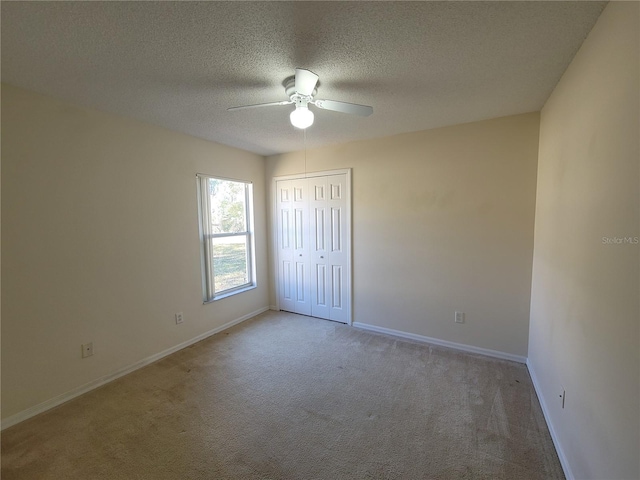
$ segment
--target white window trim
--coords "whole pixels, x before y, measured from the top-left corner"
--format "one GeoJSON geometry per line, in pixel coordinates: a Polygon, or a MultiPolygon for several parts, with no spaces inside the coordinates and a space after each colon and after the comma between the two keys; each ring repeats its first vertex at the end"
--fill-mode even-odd
{"type": "Polygon", "coordinates": [[[256,288],[255,245],[253,187],[253,183],[245,180],[227,178],[214,175],[196,173],[199,237],[201,256],[201,272],[203,304],[207,304],[256,288]],[[245,196],[247,231],[230,234],[217,234],[205,232],[205,226],[209,213],[209,209],[204,207],[208,202],[208,195],[202,191],[203,180],[213,179],[236,182],[245,184],[245,196]],[[211,261],[209,261],[208,242],[205,241],[205,236],[212,238],[217,238],[237,236],[245,236],[247,240],[248,252],[247,267],[249,282],[216,294],[214,289],[215,279],[211,261]]]}

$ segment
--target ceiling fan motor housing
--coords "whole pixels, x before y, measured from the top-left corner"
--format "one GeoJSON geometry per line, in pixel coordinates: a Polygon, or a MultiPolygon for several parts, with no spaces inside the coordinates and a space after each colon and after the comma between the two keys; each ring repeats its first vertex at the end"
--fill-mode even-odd
{"type": "Polygon", "coordinates": [[[317,85],[311,94],[307,96],[298,94],[295,89],[295,76],[291,77],[286,79],[284,83],[286,95],[293,101],[295,101],[294,96],[303,97],[308,97],[310,101],[317,93],[317,85]]]}

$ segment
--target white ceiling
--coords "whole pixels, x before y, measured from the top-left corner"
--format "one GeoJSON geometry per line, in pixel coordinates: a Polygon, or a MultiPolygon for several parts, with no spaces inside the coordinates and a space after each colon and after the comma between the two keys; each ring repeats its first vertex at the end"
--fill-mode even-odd
{"type": "Polygon", "coordinates": [[[604,7],[605,2],[110,2],[6,2],[1,2],[2,81],[90,107],[125,115],[192,135],[265,155],[303,149],[303,133],[291,126],[288,119],[290,105],[227,113],[226,107],[286,99],[282,82],[298,67],[309,69],[321,76],[317,97],[374,106],[374,115],[364,118],[315,109],[316,123],[306,131],[308,148],[540,110],[604,7]]]}

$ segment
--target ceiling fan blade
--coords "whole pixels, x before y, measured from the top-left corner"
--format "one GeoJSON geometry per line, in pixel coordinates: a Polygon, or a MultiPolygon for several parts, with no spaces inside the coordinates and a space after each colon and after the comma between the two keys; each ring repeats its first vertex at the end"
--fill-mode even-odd
{"type": "Polygon", "coordinates": [[[307,70],[303,69],[296,69],[295,74],[295,91],[302,95],[311,95],[317,84],[319,77],[315,74],[307,70]]]}
{"type": "Polygon", "coordinates": [[[271,106],[276,106],[292,104],[293,103],[290,99],[285,101],[273,102],[258,104],[249,105],[241,106],[231,107],[226,110],[230,111],[234,111],[252,108],[271,106]]]}
{"type": "Polygon", "coordinates": [[[330,100],[316,100],[311,102],[319,108],[334,111],[362,116],[370,116],[373,112],[373,107],[362,105],[330,100]]]}

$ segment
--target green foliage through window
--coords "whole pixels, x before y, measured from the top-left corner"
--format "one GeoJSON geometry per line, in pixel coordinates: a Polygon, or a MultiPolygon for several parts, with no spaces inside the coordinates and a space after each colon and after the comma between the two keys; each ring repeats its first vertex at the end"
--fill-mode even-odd
{"type": "Polygon", "coordinates": [[[229,181],[210,178],[209,181],[210,188],[209,189],[211,200],[210,207],[211,209],[210,214],[212,233],[237,233],[247,230],[246,207],[246,194],[245,192],[246,184],[238,182],[229,181]]]}

